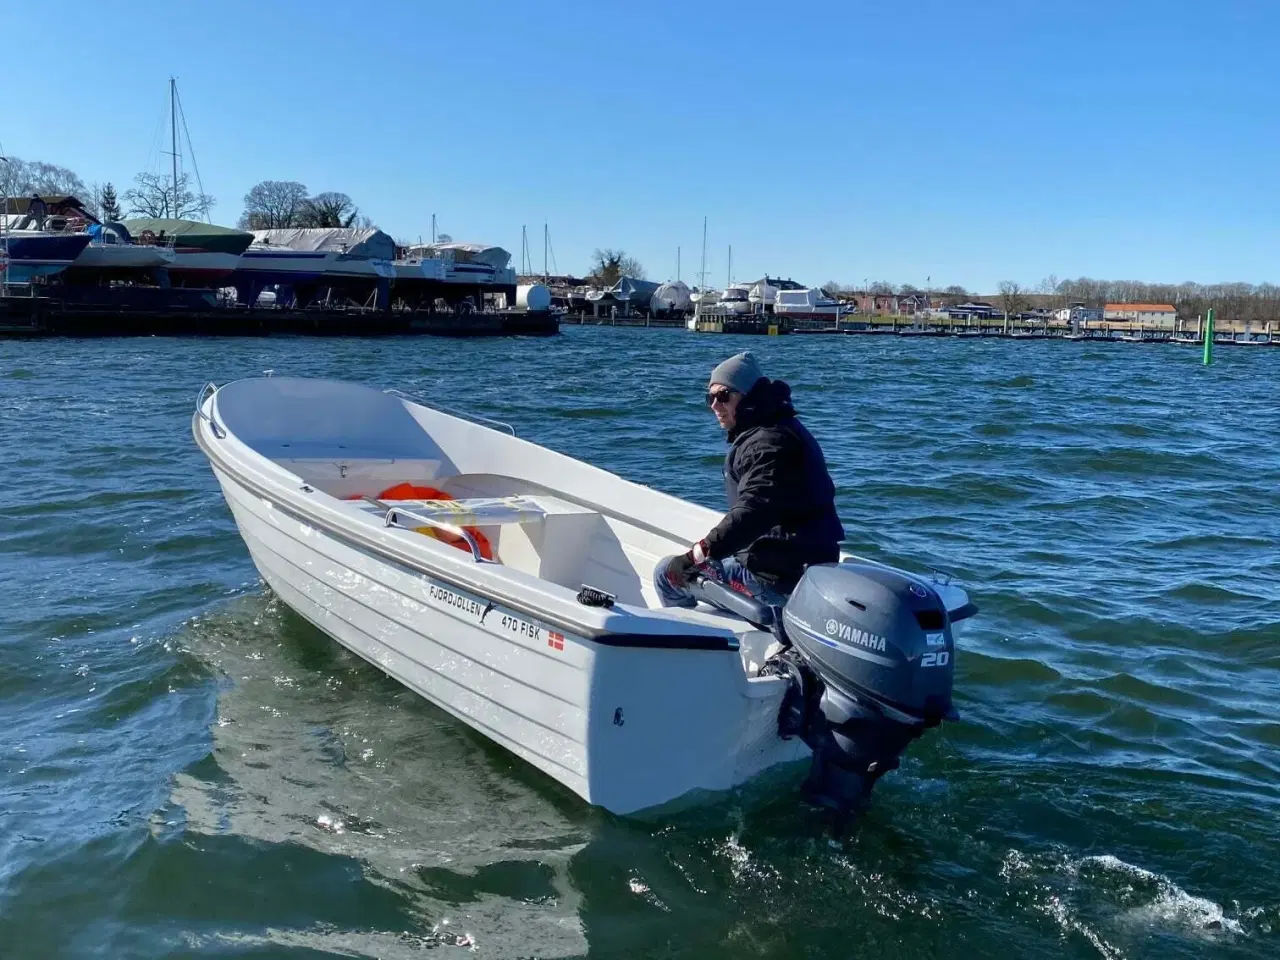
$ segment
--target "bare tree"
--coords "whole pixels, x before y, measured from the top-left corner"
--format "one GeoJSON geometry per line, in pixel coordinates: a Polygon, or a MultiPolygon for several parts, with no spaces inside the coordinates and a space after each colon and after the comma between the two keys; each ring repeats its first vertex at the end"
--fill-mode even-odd
{"type": "Polygon", "coordinates": [[[1065,306],[1067,298],[1062,293],[1060,289],[1062,285],[1058,278],[1055,274],[1049,274],[1041,280],[1036,292],[1042,295],[1046,298],[1044,302],[1049,306],[1055,308],[1065,306]]]}
{"type": "Polygon", "coordinates": [[[349,228],[357,225],[361,218],[359,210],[350,197],[344,193],[330,191],[321,193],[304,201],[297,215],[297,226],[306,227],[334,227],[349,228]]]}
{"type": "Polygon", "coordinates": [[[894,285],[885,281],[875,281],[870,284],[870,293],[878,295],[892,295],[894,292],[894,285]]]}
{"type": "Polygon", "coordinates": [[[1025,302],[1024,291],[1018,283],[1006,280],[999,283],[999,289],[1002,308],[1006,315],[1015,315],[1023,309],[1025,302]]]}
{"type": "Polygon", "coordinates": [[[16,157],[7,157],[5,162],[0,162],[0,197],[9,198],[24,195],[26,183],[25,162],[16,157]]]}
{"type": "Polygon", "coordinates": [[[238,221],[239,228],[248,230],[285,228],[297,226],[300,213],[308,200],[308,191],[304,184],[294,181],[281,181],[267,180],[254,185],[244,197],[245,208],[238,221]]]}
{"type": "Polygon", "coordinates": [[[83,198],[89,196],[88,188],[78,175],[69,169],[58,165],[40,162],[27,163],[27,173],[30,183],[30,191],[44,196],[67,195],[83,198]]]}
{"type": "Polygon", "coordinates": [[[42,196],[69,195],[88,202],[91,196],[89,189],[77,174],[65,167],[40,161],[24,161],[16,157],[9,157],[5,163],[0,163],[0,193],[5,197],[17,197],[37,194],[42,196]]]}
{"type": "Polygon", "coordinates": [[[208,208],[214,204],[214,198],[207,194],[195,194],[190,190],[188,173],[179,174],[176,187],[170,178],[162,174],[144,172],[134,176],[135,186],[124,193],[123,198],[131,216],[154,218],[192,219],[197,215],[208,216],[208,208]]]}
{"type": "Polygon", "coordinates": [[[596,249],[593,254],[593,268],[590,277],[596,284],[607,287],[617,283],[619,279],[625,276],[635,279],[645,279],[644,269],[638,261],[621,250],[607,249],[596,249]]]}

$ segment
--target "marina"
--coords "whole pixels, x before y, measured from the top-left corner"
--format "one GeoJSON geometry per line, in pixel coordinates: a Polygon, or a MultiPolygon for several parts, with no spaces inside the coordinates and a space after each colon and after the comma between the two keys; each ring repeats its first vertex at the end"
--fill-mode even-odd
{"type": "Polygon", "coordinates": [[[376,336],[393,335],[495,336],[555,334],[560,317],[544,287],[517,283],[509,252],[496,245],[432,237],[431,243],[399,243],[375,226],[333,210],[317,210],[316,225],[240,229],[209,222],[207,206],[183,202],[186,173],[179,173],[179,100],[175,81],[170,79],[168,121],[172,169],[167,179],[155,178],[158,194],[133,201],[147,210],[105,218],[92,211],[86,197],[64,194],[0,195],[0,337],[182,335],[207,336],[312,335],[376,336]]]}
{"type": "MultiPolygon", "coordinates": [[[[562,324],[683,329],[696,333],[748,335],[852,335],[1204,345],[1204,317],[1180,315],[1174,305],[1119,302],[1093,306],[1081,301],[1057,309],[1001,310],[988,300],[829,291],[769,275],[747,282],[728,281],[723,289],[621,275],[615,278],[558,276],[530,273],[526,237],[519,275],[511,266],[511,253],[497,245],[432,238],[431,242],[401,243],[374,226],[295,227],[241,230],[188,218],[140,217],[103,221],[73,195],[0,198],[0,337],[181,335],[188,336],[340,335],[345,336],[431,335],[452,336],[549,335],[562,324]]],[[[1278,321],[1245,321],[1229,317],[1218,319],[1212,343],[1227,346],[1276,346],[1278,321]]]]}
{"type": "Polygon", "coordinates": [[[188,219],[148,218],[102,223],[75,196],[39,197],[40,212],[32,212],[33,198],[7,199],[0,240],[0,336],[265,335],[403,335],[492,336],[556,333],[559,319],[544,291],[516,283],[508,252],[492,245],[447,243],[401,248],[377,228],[306,228],[242,231],[188,219]]]}

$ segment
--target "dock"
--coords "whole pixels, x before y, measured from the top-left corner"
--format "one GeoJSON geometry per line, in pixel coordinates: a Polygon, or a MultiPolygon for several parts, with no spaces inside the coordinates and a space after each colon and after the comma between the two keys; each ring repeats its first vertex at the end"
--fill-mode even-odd
{"type": "Polygon", "coordinates": [[[444,311],[363,307],[253,308],[221,304],[201,290],[183,291],[167,290],[164,298],[153,303],[123,303],[110,298],[73,301],[46,296],[0,296],[0,338],[143,336],[387,336],[422,335],[457,337],[532,335],[543,336],[559,333],[560,315],[549,311],[496,310],[480,311],[444,311]]]}
{"type": "MultiPolygon", "coordinates": [[[[795,319],[782,314],[751,314],[739,315],[704,312],[694,317],[693,329],[700,333],[763,335],[818,335],[993,339],[1028,341],[1080,341],[1124,343],[1201,345],[1203,335],[1194,323],[1159,326],[1135,324],[1124,321],[1091,321],[1074,324],[1055,320],[1030,322],[999,318],[984,320],[969,318],[890,316],[851,314],[838,320],[795,319]]],[[[1227,345],[1280,346],[1280,323],[1253,324],[1246,322],[1218,321],[1213,343],[1227,345]]],[[[663,325],[684,326],[679,322],[663,325]]]]}

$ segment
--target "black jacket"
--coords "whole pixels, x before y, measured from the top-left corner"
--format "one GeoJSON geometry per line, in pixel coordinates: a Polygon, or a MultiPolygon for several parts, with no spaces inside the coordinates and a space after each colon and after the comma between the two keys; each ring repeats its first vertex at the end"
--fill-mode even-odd
{"type": "Polygon", "coordinates": [[[706,538],[708,556],[718,560],[734,555],[757,577],[784,591],[793,587],[807,564],[837,561],[844,532],[834,504],[834,487],[818,443],[796,417],[786,382],[763,379],[739,402],[734,425],[727,438],[731,445],[723,468],[730,510],[706,538]]]}

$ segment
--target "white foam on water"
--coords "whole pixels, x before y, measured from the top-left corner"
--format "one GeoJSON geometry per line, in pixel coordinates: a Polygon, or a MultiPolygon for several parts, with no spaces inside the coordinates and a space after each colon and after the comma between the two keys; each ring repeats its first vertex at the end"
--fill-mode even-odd
{"type": "Polygon", "coordinates": [[[1110,854],[1083,858],[1080,865],[1092,865],[1155,888],[1155,896],[1149,903],[1130,908],[1118,915],[1117,921],[1126,927],[1148,929],[1157,928],[1207,940],[1217,939],[1221,934],[1242,935],[1246,932],[1239,922],[1225,916],[1222,906],[1208,899],[1190,894],[1166,877],[1124,861],[1110,854]]]}
{"type": "Polygon", "coordinates": [[[1055,921],[1064,934],[1077,933],[1093,946],[1104,960],[1123,960],[1124,954],[1076,916],[1074,911],[1057,896],[1050,895],[1035,906],[1055,921]]]}
{"type": "Polygon", "coordinates": [[[1029,889],[1031,908],[1049,917],[1064,935],[1079,935],[1105,960],[1124,960],[1121,943],[1155,933],[1176,935],[1199,942],[1215,942],[1249,933],[1238,920],[1227,917],[1222,906],[1211,900],[1188,893],[1169,878],[1107,854],[1082,857],[1029,855],[1010,849],[1003,859],[998,873],[1011,887],[1029,889]]]}

